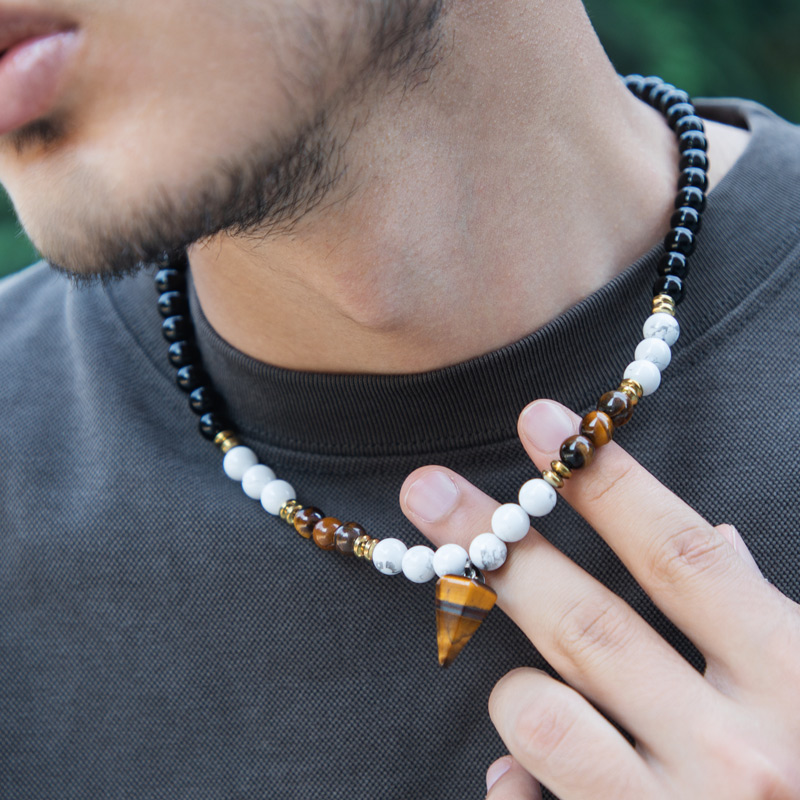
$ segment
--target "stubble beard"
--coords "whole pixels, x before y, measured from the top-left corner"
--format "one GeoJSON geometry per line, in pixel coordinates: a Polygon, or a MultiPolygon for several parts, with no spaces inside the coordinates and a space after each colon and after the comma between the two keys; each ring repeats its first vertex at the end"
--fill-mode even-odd
{"type": "MultiPolygon", "coordinates": [[[[191,245],[219,234],[260,239],[290,233],[326,202],[345,202],[349,192],[341,190],[347,170],[347,134],[342,135],[341,118],[379,85],[383,91],[398,87],[404,93],[427,81],[441,56],[443,0],[354,0],[367,15],[367,27],[358,33],[368,36],[369,52],[345,87],[314,109],[312,118],[297,124],[294,132],[275,143],[212,166],[189,187],[155,187],[142,207],[95,230],[83,230],[56,253],[43,252],[52,267],[79,285],[112,281],[135,273],[159,258],[184,251],[191,245]]],[[[45,143],[38,139],[46,136],[48,147],[68,125],[47,124],[22,132],[16,146],[27,147],[45,143]]]]}

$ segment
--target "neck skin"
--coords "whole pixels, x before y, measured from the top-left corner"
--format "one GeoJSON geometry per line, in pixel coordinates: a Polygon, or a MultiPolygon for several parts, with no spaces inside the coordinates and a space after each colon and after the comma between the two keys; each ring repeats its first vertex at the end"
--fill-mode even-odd
{"type": "MultiPolygon", "coordinates": [[[[302,221],[293,232],[260,239],[220,235],[191,249],[190,258],[198,298],[210,323],[225,340],[253,358],[293,370],[346,373],[411,373],[431,370],[471,358],[521,339],[614,277],[665,235],[673,207],[678,157],[674,136],[659,114],[629,95],[603,52],[579,2],[571,0],[550,3],[498,0],[456,3],[444,22],[453,45],[426,85],[369,98],[367,119],[350,137],[345,152],[346,174],[336,196],[302,221]]],[[[746,146],[747,133],[711,124],[712,186],[746,146]]],[[[341,129],[349,131],[364,105],[341,117],[341,129]]]]}

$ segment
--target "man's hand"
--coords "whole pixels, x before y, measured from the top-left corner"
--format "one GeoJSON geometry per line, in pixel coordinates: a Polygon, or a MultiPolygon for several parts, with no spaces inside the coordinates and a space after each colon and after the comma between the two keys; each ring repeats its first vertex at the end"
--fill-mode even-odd
{"type": "MultiPolygon", "coordinates": [[[[533,530],[522,542],[511,546],[507,564],[486,576],[502,607],[567,683],[558,682],[539,670],[521,667],[498,682],[490,698],[490,716],[514,759],[495,761],[490,778],[510,766],[489,791],[491,800],[534,800],[540,791],[526,771],[566,800],[669,800],[682,799],[769,800],[800,798],[800,608],[765,581],[736,531],[730,525],[711,526],[614,443],[599,449],[593,464],[572,477],[560,494],[595,528],[662,611],[693,641],[708,662],[701,676],[630,607],[533,530]],[[635,737],[635,749],[597,709],[608,715],[635,737]]],[[[437,545],[453,541],[467,547],[474,536],[487,530],[498,503],[456,474],[441,467],[423,467],[408,477],[401,492],[402,508],[411,521],[437,545]]],[[[580,418],[551,401],[537,401],[526,408],[519,420],[520,439],[538,469],[547,469],[563,438],[577,432],[580,418]]],[[[742,492],[747,492],[747,474],[742,474],[742,492]]]]}

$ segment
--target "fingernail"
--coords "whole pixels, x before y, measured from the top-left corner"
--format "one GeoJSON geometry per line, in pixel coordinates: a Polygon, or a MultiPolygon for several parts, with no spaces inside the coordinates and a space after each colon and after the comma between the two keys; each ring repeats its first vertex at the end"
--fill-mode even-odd
{"type": "Polygon", "coordinates": [[[456,506],[459,496],[459,490],[453,481],[446,473],[434,470],[426,473],[412,484],[406,493],[405,502],[406,507],[416,516],[425,522],[432,523],[440,521],[456,506]]]}
{"type": "Polygon", "coordinates": [[[540,400],[534,402],[525,409],[521,418],[521,427],[525,436],[537,450],[543,453],[551,453],[556,452],[564,439],[575,433],[576,427],[572,419],[562,407],[550,401],[540,400]]]}
{"type": "Polygon", "coordinates": [[[490,791],[493,786],[512,766],[512,760],[511,756],[505,756],[492,763],[486,772],[486,780],[487,792],[490,791]]]}

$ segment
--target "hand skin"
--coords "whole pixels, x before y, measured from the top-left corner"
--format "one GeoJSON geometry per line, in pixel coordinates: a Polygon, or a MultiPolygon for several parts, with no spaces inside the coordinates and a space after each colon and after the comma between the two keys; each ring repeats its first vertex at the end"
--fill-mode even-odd
{"type": "MultiPolygon", "coordinates": [[[[537,669],[519,668],[502,677],[488,702],[491,719],[514,759],[512,768],[489,789],[489,800],[535,800],[541,796],[535,782],[522,783],[519,766],[563,800],[691,800],[789,800],[800,796],[800,607],[765,581],[736,531],[730,525],[711,526],[614,443],[599,449],[592,464],[568,481],[561,494],[601,535],[661,610],[694,642],[706,659],[707,671],[701,676],[629,606],[532,530],[523,541],[511,546],[507,564],[486,576],[503,608],[566,682],[561,683],[537,669]],[[619,723],[637,741],[634,748],[597,709],[619,723]]],[[[409,475],[400,492],[404,513],[436,546],[452,540],[468,548],[471,537],[490,528],[490,518],[498,503],[448,469],[428,465],[409,475]],[[423,520],[412,511],[415,494],[433,472],[445,472],[459,489],[451,506],[423,520]]],[[[547,469],[564,437],[577,432],[581,418],[551,401],[535,401],[523,411],[518,425],[521,442],[538,469],[547,469]]]]}

